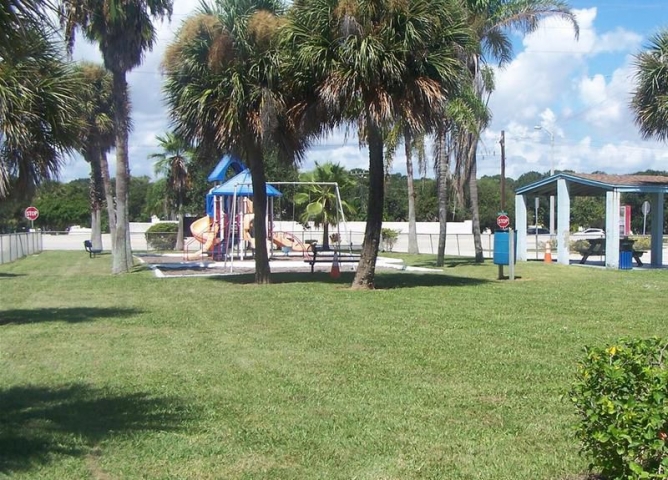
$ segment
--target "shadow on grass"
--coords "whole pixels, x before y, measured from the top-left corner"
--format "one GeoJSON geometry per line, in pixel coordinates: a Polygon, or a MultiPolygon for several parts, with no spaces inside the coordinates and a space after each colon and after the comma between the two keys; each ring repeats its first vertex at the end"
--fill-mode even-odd
{"type": "Polygon", "coordinates": [[[138,264],[134,264],[132,268],[130,269],[130,273],[137,273],[141,272],[150,271],[151,269],[151,265],[147,264],[137,263],[138,264]]]}
{"type": "Polygon", "coordinates": [[[0,390],[0,471],[0,475],[36,468],[51,461],[54,455],[83,456],[91,454],[100,442],[112,436],[121,436],[131,432],[150,431],[177,431],[186,419],[184,406],[173,399],[155,397],[146,393],[112,394],[80,384],[55,387],[29,386],[0,390]]]}
{"type": "MultiPolygon", "coordinates": [[[[478,278],[460,277],[451,276],[439,273],[380,272],[376,274],[376,289],[384,289],[407,288],[439,286],[466,286],[487,283],[488,280],[478,278]]],[[[351,285],[354,278],[354,272],[342,272],[339,278],[335,279],[331,278],[328,273],[323,272],[309,273],[304,273],[271,273],[271,284],[304,283],[317,283],[347,286],[351,285]]],[[[240,275],[228,275],[209,278],[212,280],[235,284],[252,284],[256,281],[254,274],[242,274],[240,275]]]]}
{"type": "Polygon", "coordinates": [[[71,307],[69,308],[52,308],[20,309],[0,310],[0,326],[10,324],[32,324],[36,323],[60,321],[71,323],[78,323],[96,320],[102,318],[124,318],[141,313],[141,310],[130,308],[105,308],[83,307],[71,307]]]}
{"type": "Polygon", "coordinates": [[[26,276],[26,274],[22,274],[6,273],[0,272],[0,279],[6,278],[10,278],[22,276],[26,276]]]}
{"type": "MultiPolygon", "coordinates": [[[[476,262],[474,257],[445,257],[444,268],[452,268],[460,266],[483,266],[485,263],[476,262]]],[[[435,256],[421,260],[408,262],[411,266],[433,268],[440,268],[436,266],[436,259],[435,256]]],[[[491,263],[491,259],[486,259],[487,264],[491,263]]]]}

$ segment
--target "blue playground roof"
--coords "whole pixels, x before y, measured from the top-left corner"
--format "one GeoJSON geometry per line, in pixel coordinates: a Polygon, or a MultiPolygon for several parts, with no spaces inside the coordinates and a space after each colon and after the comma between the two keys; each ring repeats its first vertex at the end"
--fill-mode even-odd
{"type": "MultiPolygon", "coordinates": [[[[249,169],[246,169],[223,184],[215,187],[210,191],[210,195],[225,196],[232,196],[236,193],[237,196],[253,196],[253,192],[251,175],[249,169]]],[[[266,195],[269,197],[275,197],[282,196],[281,192],[271,185],[267,184],[266,187],[266,195]]]]}
{"type": "Polygon", "coordinates": [[[245,165],[236,157],[229,155],[224,155],[214,169],[210,174],[207,179],[210,182],[222,182],[226,180],[228,169],[232,168],[237,175],[246,169],[245,165]]]}

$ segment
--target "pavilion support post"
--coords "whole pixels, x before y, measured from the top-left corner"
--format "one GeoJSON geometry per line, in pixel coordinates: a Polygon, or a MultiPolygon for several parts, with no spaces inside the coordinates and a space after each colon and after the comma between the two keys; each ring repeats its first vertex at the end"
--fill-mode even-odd
{"type": "Polygon", "coordinates": [[[557,253],[558,263],[564,265],[569,265],[570,261],[570,195],[568,183],[564,178],[557,179],[557,253]]]}
{"type": "Polygon", "coordinates": [[[620,192],[616,190],[606,192],[606,234],[605,249],[606,253],[605,260],[605,264],[607,268],[615,269],[619,268],[620,229],[620,192]]]}
{"type": "Polygon", "coordinates": [[[516,195],[515,204],[515,225],[517,236],[517,244],[516,249],[518,261],[527,261],[527,195],[516,195]]]}
{"type": "Polygon", "coordinates": [[[663,261],[662,257],[663,247],[664,204],[664,192],[653,193],[651,197],[651,265],[657,267],[662,266],[663,261]]]}

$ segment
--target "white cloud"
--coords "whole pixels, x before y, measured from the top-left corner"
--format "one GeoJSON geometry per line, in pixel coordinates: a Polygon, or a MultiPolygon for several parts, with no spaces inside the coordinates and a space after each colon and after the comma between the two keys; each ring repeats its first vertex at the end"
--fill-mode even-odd
{"type": "MultiPolygon", "coordinates": [[[[490,101],[494,122],[483,135],[479,153],[479,175],[495,175],[499,173],[500,153],[498,142],[501,129],[506,131],[507,174],[515,178],[530,170],[549,172],[552,151],[556,168],[587,172],[602,170],[612,173],[626,173],[647,168],[664,169],[668,163],[668,154],[662,145],[640,140],[627,105],[633,85],[631,54],[639,48],[642,36],[620,26],[599,32],[596,7],[576,10],[581,35],[576,40],[571,24],[558,20],[546,20],[536,32],[522,39],[515,59],[505,68],[496,70],[496,89],[490,101]],[[554,133],[555,145],[551,151],[549,134],[533,129],[536,124],[554,133]]],[[[181,0],[176,3],[172,22],[158,25],[158,42],[153,52],[148,53],[143,64],[129,75],[133,113],[134,129],[130,138],[131,167],[134,175],[152,175],[152,162],[146,156],[157,151],[156,136],[165,132],[170,126],[161,94],[162,82],[159,66],[165,48],[186,16],[198,6],[198,0],[181,0]]],[[[318,142],[306,155],[301,169],[311,169],[316,161],[335,161],[348,168],[368,168],[368,149],[359,147],[355,129],[351,127],[347,136],[343,128],[318,142]]],[[[69,160],[62,177],[66,179],[88,176],[88,166],[82,159],[69,160]]],[[[96,46],[79,42],[75,54],[76,58],[100,59],[96,46]]],[[[399,149],[393,164],[393,171],[405,173],[404,149],[399,149]]],[[[112,173],[115,165],[114,156],[109,156],[112,173]]]]}
{"type": "MultiPolygon", "coordinates": [[[[498,132],[502,129],[516,133],[507,143],[508,159],[507,173],[515,177],[529,170],[549,171],[553,153],[555,168],[586,172],[601,170],[611,173],[627,173],[640,170],[666,168],[666,149],[661,144],[643,141],[639,135],[628,106],[633,84],[632,54],[640,45],[642,36],[621,27],[599,33],[596,28],[597,9],[575,10],[580,27],[579,41],[575,40],[567,24],[556,20],[545,22],[544,27],[523,40],[524,49],[506,69],[497,71],[497,90],[492,97],[491,106],[494,113],[494,121],[490,130],[498,132]],[[532,126],[537,124],[554,134],[554,151],[550,147],[550,136],[539,131],[531,132],[532,126]]],[[[499,173],[491,167],[478,172],[492,174],[499,173]]]]}

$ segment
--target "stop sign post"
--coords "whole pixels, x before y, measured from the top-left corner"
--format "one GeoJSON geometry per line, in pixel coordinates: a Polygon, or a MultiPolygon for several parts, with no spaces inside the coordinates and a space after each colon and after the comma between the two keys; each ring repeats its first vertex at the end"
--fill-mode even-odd
{"type": "Polygon", "coordinates": [[[643,235],[647,234],[646,233],[646,222],[647,216],[650,212],[651,210],[651,206],[650,202],[644,200],[641,210],[643,214],[643,235]]]}
{"type": "MultiPolygon", "coordinates": [[[[506,264],[509,266],[509,276],[510,280],[514,280],[515,276],[514,268],[515,258],[515,240],[513,231],[508,232],[510,225],[510,219],[506,213],[503,211],[498,214],[496,222],[499,228],[505,232],[497,232],[494,237],[495,243],[495,261],[498,265],[498,276],[499,280],[504,279],[503,270],[503,265],[506,264]],[[504,259],[497,263],[496,257],[497,239],[497,235],[504,235],[508,234],[508,243],[505,248],[508,248],[507,264],[504,259]]],[[[499,247],[501,243],[501,240],[499,240],[499,247]]]]}
{"type": "Polygon", "coordinates": [[[29,206],[31,207],[26,208],[24,214],[25,218],[31,221],[31,228],[34,228],[34,222],[39,216],[39,212],[37,208],[33,206],[29,206]]]}
{"type": "Polygon", "coordinates": [[[498,215],[497,220],[497,224],[500,229],[505,230],[510,226],[510,218],[503,212],[498,215]]]}

